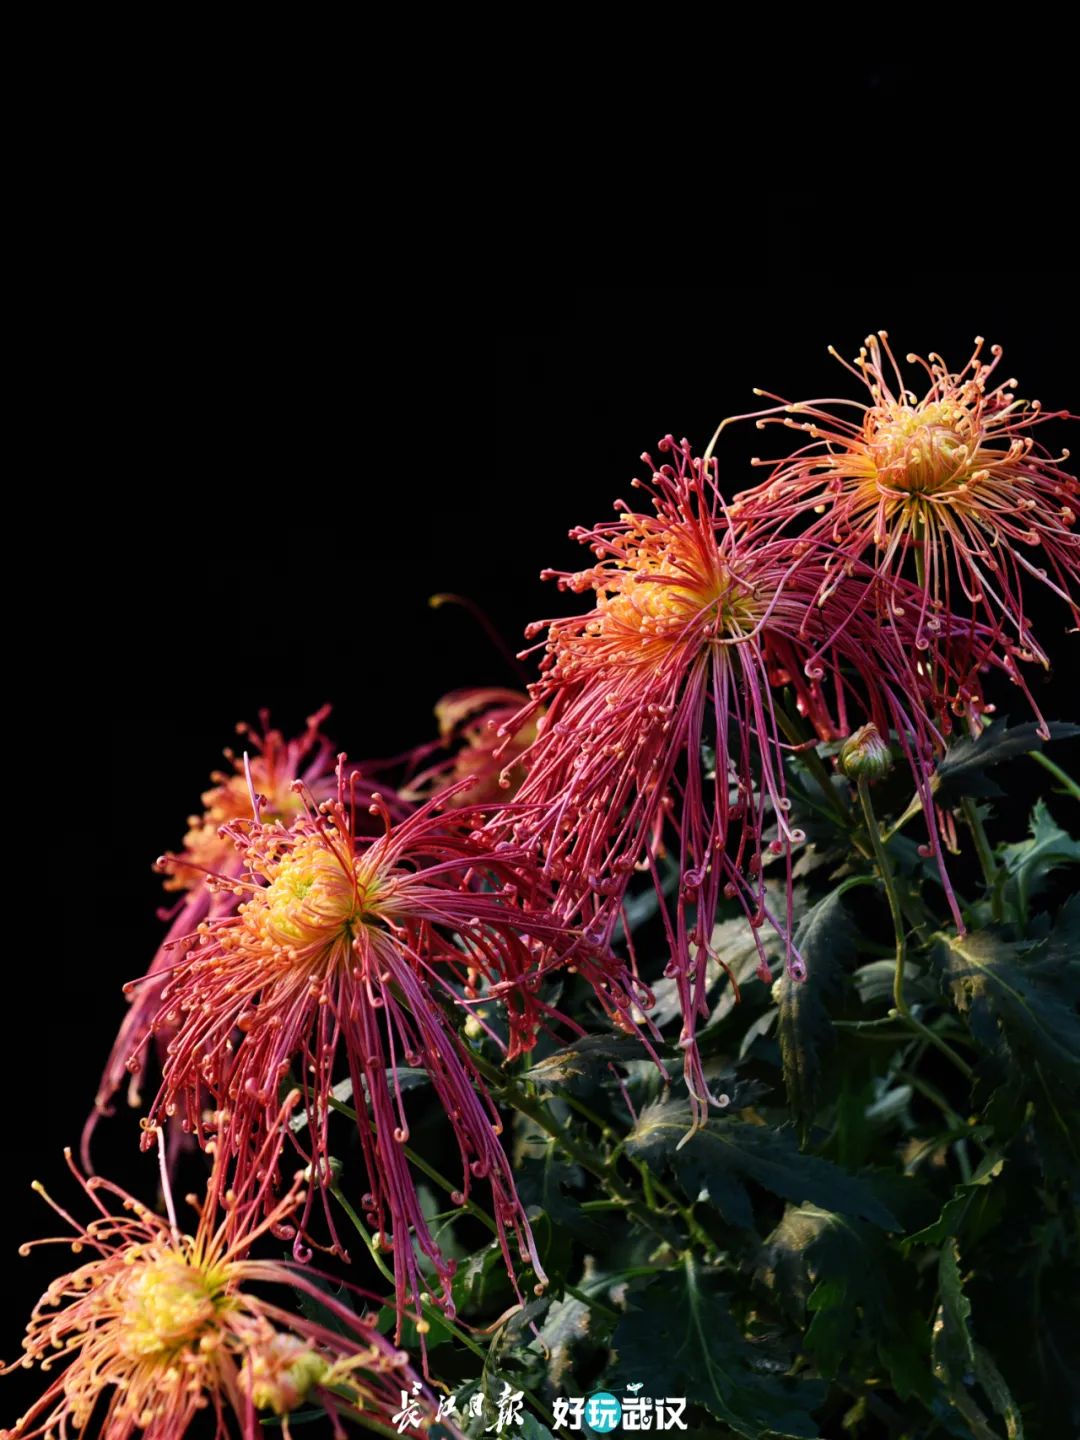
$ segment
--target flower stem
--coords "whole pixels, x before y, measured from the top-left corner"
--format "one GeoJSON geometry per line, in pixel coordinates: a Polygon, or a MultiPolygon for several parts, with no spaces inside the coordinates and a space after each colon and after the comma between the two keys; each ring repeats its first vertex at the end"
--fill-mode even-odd
{"type": "MultiPolygon", "coordinates": [[[[683,1204],[667,1185],[654,1175],[645,1162],[632,1157],[628,1157],[640,1176],[646,1203],[650,1209],[657,1209],[656,1196],[680,1215],[690,1234],[709,1251],[716,1249],[713,1242],[694,1216],[692,1206],[683,1204]]],[[[601,1130],[602,1137],[606,1139],[614,1135],[612,1128],[603,1118],[573,1096],[563,1095],[561,1099],[601,1130]]],[[[610,1168],[616,1156],[624,1149],[625,1137],[606,1156],[606,1165],[610,1168]]]]}
{"type": "Polygon", "coordinates": [[[569,1134],[566,1128],[549,1115],[541,1102],[536,1101],[495,1065],[473,1050],[470,1056],[478,1071],[498,1089],[508,1104],[531,1120],[563,1149],[567,1155],[589,1173],[599,1179],[612,1195],[623,1203],[627,1212],[667,1243],[671,1240],[650,1213],[616,1175],[607,1160],[569,1134]]]}
{"type": "MultiPolygon", "coordinates": [[[[448,1194],[452,1194],[461,1188],[440,1173],[408,1146],[404,1144],[402,1151],[411,1164],[448,1194]]],[[[482,1223],[494,1235],[498,1234],[497,1224],[480,1206],[470,1199],[466,1199],[463,1205],[457,1207],[458,1211],[465,1211],[482,1223]]],[[[330,1102],[331,1108],[360,1124],[357,1110],[332,1096],[330,1102]]],[[[372,1133],[376,1132],[375,1123],[368,1121],[369,1127],[372,1133]]]]}
{"type": "MultiPolygon", "coordinates": [[[[351,1204],[337,1186],[330,1186],[331,1193],[341,1206],[359,1235],[379,1273],[392,1285],[396,1285],[395,1278],[376,1246],[373,1238],[351,1204]]],[[[420,1301],[420,1308],[425,1319],[444,1328],[469,1350],[482,1360],[486,1370],[489,1353],[470,1336],[446,1316],[439,1306],[429,1301],[420,1301]]],[[[535,1410],[546,1419],[553,1422],[553,1414],[543,1402],[519,1382],[519,1387],[535,1410]]]]}
{"type": "Polygon", "coordinates": [[[825,800],[829,803],[842,825],[850,824],[851,817],[845,800],[832,784],[831,779],[814,743],[809,744],[799,725],[789,716],[782,706],[778,706],[776,713],[777,721],[790,743],[798,749],[800,756],[816,780],[825,800]]]}
{"type": "Polygon", "coordinates": [[[1000,924],[1004,918],[1002,883],[1003,878],[999,871],[981,818],[975,801],[969,797],[964,797],[961,806],[966,821],[972,833],[980,865],[990,897],[992,920],[1000,924]]]}
{"type": "Polygon", "coordinates": [[[1040,751],[1034,750],[1030,752],[1031,758],[1062,784],[1073,799],[1080,801],[1080,785],[1064,770],[1052,760],[1040,751]]]}
{"type": "Polygon", "coordinates": [[[857,782],[858,793],[866,825],[880,876],[885,887],[896,936],[896,964],[894,973],[893,994],[895,1011],[909,1027],[917,1031],[947,1057],[969,1080],[974,1073],[971,1068],[944,1040],[912,1014],[904,994],[904,973],[906,954],[905,927],[895,878],[883,841],[870,796],[868,782],[865,776],[860,776],[857,782]]]}

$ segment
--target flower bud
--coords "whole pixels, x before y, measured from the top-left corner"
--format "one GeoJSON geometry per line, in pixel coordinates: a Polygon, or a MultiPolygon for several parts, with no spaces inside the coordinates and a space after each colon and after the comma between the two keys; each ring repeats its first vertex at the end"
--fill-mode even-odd
{"type": "Polygon", "coordinates": [[[860,728],[843,743],[839,752],[839,768],[848,779],[857,781],[863,778],[873,781],[883,778],[892,768],[892,758],[889,746],[881,736],[875,725],[869,724],[860,728]]]}

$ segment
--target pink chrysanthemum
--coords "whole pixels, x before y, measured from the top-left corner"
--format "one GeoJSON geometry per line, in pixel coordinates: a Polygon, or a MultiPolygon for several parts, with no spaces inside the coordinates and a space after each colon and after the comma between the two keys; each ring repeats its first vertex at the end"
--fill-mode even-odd
{"type": "MultiPolygon", "coordinates": [[[[781,403],[754,416],[760,428],[778,424],[807,435],[807,443],[785,459],[753,462],[773,466],[767,481],[735,498],[731,515],[771,533],[799,521],[804,539],[823,538],[838,549],[837,575],[845,560],[865,558],[879,576],[890,581],[902,576],[914,581],[918,594],[917,646],[953,709],[971,714],[964,695],[948,695],[940,671],[973,670],[996,649],[1007,672],[1039,713],[1017,662],[1049,663],[1025,610],[1024,587],[1034,580],[1065,601],[1074,624],[1080,624],[1080,537],[1074,532],[1080,484],[1061,467],[1069,452],[1054,457],[1032,434],[1046,419],[1069,418],[1068,412],[1043,413],[1039,403],[1017,398],[1015,378],[991,386],[1002,352],[996,344],[985,361],[981,336],[964,369],[952,373],[938,355],[905,357],[925,371],[930,384],[921,398],[907,386],[883,330],[866,341],[850,370],[869,390],[869,403],[837,398],[792,403],[760,390],[754,392],[781,403]],[[948,614],[969,616],[965,654],[955,638],[944,642],[948,614]],[[836,407],[855,412],[850,419],[836,407]]],[[[938,719],[948,724],[944,705],[938,719]]]]}
{"type": "Polygon", "coordinates": [[[502,688],[475,688],[449,692],[434,706],[439,728],[439,740],[416,750],[410,758],[410,775],[399,792],[403,800],[416,804],[466,779],[474,783],[466,790],[456,792],[450,803],[461,806],[505,801],[508,780],[511,796],[523,779],[523,769],[513,762],[536,738],[537,717],[531,715],[517,727],[512,720],[528,699],[523,692],[502,688]],[[501,727],[510,727],[500,735],[501,727]]]}
{"type": "Polygon", "coordinates": [[[351,1080],[369,1186],[361,1207],[394,1262],[400,1324],[406,1297],[426,1290],[409,1232],[440,1278],[448,1311],[453,1262],[443,1256],[422,1213],[404,1148],[410,1134],[398,1066],[425,1068],[459,1148],[464,1174],[458,1201],[464,1204],[476,1179],[487,1181],[507,1268],[514,1274],[511,1242],[543,1284],[544,1276],[501,1144],[501,1120],[440,1003],[476,1000],[493,990],[506,996],[511,1055],[530,1046],[547,1009],[531,989],[529,977],[549,943],[571,944],[541,897],[528,893],[512,847],[493,847],[470,812],[440,813],[440,799],[433,799],[395,827],[377,797],[372,798],[387,827],[375,840],[358,837],[354,775],[346,782],[341,756],[337,800],[309,808],[291,827],[251,820],[226,827],[242,858],[242,876],[217,880],[240,900],[236,913],[204,920],[186,953],[175,964],[154,1026],[170,1032],[163,1083],[151,1114],[177,1117],[184,1128],[203,1136],[200,1096],[206,1091],[232,1113],[222,1141],[245,1162],[273,1122],[278,1086],[293,1072],[303,1090],[308,1123],[290,1137],[316,1178],[300,1221],[305,1235],[317,1190],[335,1246],[340,1250],[328,1200],[330,1091],[342,1073],[351,1080]]]}
{"type": "MultiPolygon", "coordinates": [[[[70,1243],[74,1253],[92,1257],[54,1281],[36,1306],[24,1342],[25,1357],[0,1374],[22,1366],[58,1372],[43,1395],[13,1427],[0,1433],[7,1440],[89,1433],[121,1440],[140,1434],[148,1440],[180,1440],[200,1412],[214,1417],[217,1440],[238,1434],[249,1440],[265,1434],[259,1416],[281,1416],[283,1434],[290,1435],[289,1416],[308,1401],[324,1405],[340,1440],[368,1415],[386,1424],[402,1391],[420,1384],[405,1355],[319,1282],[321,1276],[296,1263],[251,1258],[252,1243],[273,1227],[284,1224],[305,1199],[299,1174],[279,1200],[267,1201],[265,1172],[260,1180],[254,1167],[229,1190],[221,1153],[216,1157],[194,1235],[182,1233],[177,1223],[164,1162],[161,1171],[169,1219],[161,1218],[109,1180],[80,1175],[67,1151],[68,1164],[97,1214],[87,1225],[76,1220],[36,1183],[34,1187],[75,1232],[65,1239],[29,1244],[70,1243]],[[335,1326],[303,1317],[271,1295],[284,1287],[311,1298],[335,1326]],[[119,1202],[113,1213],[101,1196],[119,1202]]],[[[286,1121],[295,1094],[280,1115],[286,1121]]]]}
{"type": "Polygon", "coordinates": [[[328,705],[309,718],[303,734],[289,741],[269,724],[269,712],[262,711],[259,731],[241,722],[236,729],[252,752],[239,755],[228,749],[224,752],[232,770],[214,772],[212,787],[202,794],[203,813],[191,816],[182,851],[166,856],[165,889],[184,892],[176,907],[161,914],[172,923],[143,980],[127,987],[130,1005],[111,1050],[82,1139],[81,1156],[84,1169],[91,1170],[90,1141],[99,1119],[112,1113],[113,1099],[130,1073],[128,1099],[133,1108],[141,1105],[140,1081],[145,1062],[145,1040],[152,1019],[160,1007],[161,992],[174,957],[172,948],[178,939],[191,933],[208,915],[224,916],[234,909],[238,898],[227,885],[212,890],[207,883],[208,876],[240,876],[242,865],[234,847],[221,827],[250,813],[252,787],[262,796],[263,816],[286,824],[304,812],[304,802],[293,786],[297,779],[320,798],[329,793],[333,772],[333,749],[320,728],[329,712],[328,705]]]}
{"type": "Polygon", "coordinates": [[[511,827],[518,843],[536,848],[560,886],[562,913],[582,912],[599,941],[610,937],[630,871],[647,867],[660,887],[657,858],[667,833],[676,836],[681,874],[676,913],[667,933],[683,1011],[687,1084],[700,1108],[708,1096],[693,1037],[705,1004],[708,943],[721,894],[738,897],[755,927],[768,918],[786,938],[790,972],[801,977],[804,963],[791,947],[791,850],[803,837],[789,822],[782,733],[770,682],[791,683],[800,709],[823,738],[835,739],[853,729],[855,712],[898,734],[924,798],[935,736],[919,705],[908,705],[913,625],[900,614],[888,634],[880,634],[855,567],[833,580],[825,604],[816,607],[826,562],[810,547],[783,540],[760,543],[726,521],[713,461],[705,464],[669,435],[660,445],[673,462],[655,468],[649,489],[656,514],[633,513],[619,500],[619,521],[570,532],[599,559],[593,569],[558,576],[561,588],[595,595],[596,607],[586,615],[538,623],[529,633],[548,629],[541,679],[532,689],[533,701],[510,725],[547,705],[537,739],[522,757],[527,769],[514,812],[493,821],[496,831],[511,827]],[[769,914],[761,863],[768,827],[776,827],[768,849],[787,858],[788,914],[769,914]],[[712,750],[711,774],[703,762],[704,746],[712,750]]]}

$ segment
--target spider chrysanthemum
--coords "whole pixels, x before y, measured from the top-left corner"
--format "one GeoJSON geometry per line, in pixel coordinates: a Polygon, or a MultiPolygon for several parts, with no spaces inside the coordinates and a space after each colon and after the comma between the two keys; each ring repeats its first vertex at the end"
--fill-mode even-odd
{"type": "Polygon", "coordinates": [[[700,1105],[707,1094],[694,1039],[698,1017],[704,1014],[708,943],[721,894],[738,898],[755,927],[768,918],[787,939],[788,966],[798,978],[804,963],[791,947],[791,851],[804,838],[790,821],[783,760],[788,745],[772,682],[790,684],[800,710],[822,738],[835,739],[854,727],[854,713],[875,721],[885,734],[894,727],[923,789],[934,738],[920,710],[907,704],[909,629],[879,636],[855,567],[834,582],[826,604],[815,609],[825,563],[813,550],[785,539],[760,542],[727,521],[714,466],[693,456],[688,442],[668,437],[660,444],[671,462],[653,467],[651,482],[633,482],[651,493],[654,514],[636,513],[619,500],[617,522],[570,532],[598,558],[592,569],[557,576],[562,588],[595,596],[591,612],[534,626],[531,634],[547,629],[541,680],[531,688],[533,708],[547,707],[537,739],[521,756],[527,774],[517,794],[518,813],[492,822],[511,827],[518,843],[535,848],[559,884],[563,914],[576,907],[601,938],[610,938],[627,877],[635,867],[650,870],[659,889],[658,855],[672,840],[681,865],[678,901],[668,934],[683,1013],[688,1086],[700,1105]],[[765,847],[787,858],[788,914],[772,915],[767,905],[762,860],[765,847]]]}
{"type": "Polygon", "coordinates": [[[1050,453],[1036,438],[1037,427],[1068,412],[1043,412],[1039,402],[1018,397],[1015,378],[994,384],[1002,350],[995,344],[986,360],[981,336],[966,366],[954,373],[938,355],[905,357],[925,373],[920,393],[909,387],[883,332],[868,337],[853,364],[841,361],[870,392],[864,401],[836,398],[792,403],[762,390],[754,392],[781,403],[755,416],[759,429],[779,424],[803,435],[806,441],[789,457],[753,463],[772,467],[769,479],[734,500],[732,515],[769,531],[798,525],[804,538],[822,537],[837,548],[838,560],[863,559],[887,581],[905,575],[920,591],[916,644],[954,711],[971,712],[968,695],[949,694],[947,673],[976,668],[993,651],[1038,712],[1021,669],[1022,662],[1049,663],[1025,605],[1025,589],[1039,584],[1064,601],[1074,625],[1080,624],[1080,539],[1075,530],[1080,484],[1062,467],[1070,452],[1050,453]],[[942,642],[949,613],[969,618],[965,647],[942,642]]]}
{"type": "MultiPolygon", "coordinates": [[[[84,1225],[34,1185],[74,1232],[61,1241],[84,1258],[77,1268],[53,1281],[35,1309],[25,1337],[22,1365],[54,1374],[44,1394],[11,1429],[0,1432],[6,1440],[93,1433],[113,1439],[180,1440],[200,1412],[213,1417],[217,1439],[239,1435],[248,1440],[265,1433],[261,1420],[276,1416],[289,1436],[289,1416],[312,1401],[324,1406],[340,1440],[369,1414],[378,1420],[390,1413],[401,1388],[419,1383],[406,1358],[305,1265],[253,1258],[250,1247],[267,1231],[286,1222],[305,1198],[300,1177],[267,1208],[264,1184],[254,1173],[227,1188],[222,1152],[216,1157],[194,1234],[182,1233],[177,1222],[164,1163],[161,1168],[168,1218],[163,1218],[111,1182],[79,1173],[68,1154],[68,1163],[96,1214],[84,1225]],[[320,1320],[295,1313],[296,1293],[317,1304],[320,1320]]],[[[281,1112],[284,1123],[296,1099],[295,1094],[281,1112]]]]}
{"type": "Polygon", "coordinates": [[[509,1273],[524,1259],[542,1285],[543,1273],[500,1139],[501,1121],[447,1012],[502,987],[510,1031],[509,1056],[531,1046],[546,1008],[525,982],[547,942],[564,942],[563,932],[541,903],[534,909],[510,846],[496,851],[467,810],[443,814],[436,798],[395,826],[376,797],[372,807],[385,821],[384,833],[372,839],[357,835],[356,776],[346,779],[341,763],[337,800],[308,808],[290,827],[250,819],[228,828],[243,860],[241,876],[222,879],[240,900],[235,913],[205,920],[174,968],[154,1024],[170,1032],[163,1082],[152,1115],[176,1115],[184,1128],[203,1137],[201,1094],[207,1092],[231,1113],[222,1141],[243,1164],[272,1121],[278,1088],[291,1073],[303,1090],[308,1122],[290,1136],[314,1180],[300,1224],[305,1235],[315,1194],[321,1192],[326,1222],[339,1249],[326,1190],[329,1180],[331,1089],[342,1078],[350,1079],[368,1185],[361,1208],[394,1262],[399,1319],[407,1297],[429,1288],[418,1265],[417,1248],[436,1270],[448,1310],[454,1264],[441,1253],[422,1211],[406,1151],[410,1127],[399,1067],[424,1069],[460,1151],[463,1178],[455,1203],[464,1204],[478,1179],[486,1183],[509,1273]]]}
{"type": "Polygon", "coordinates": [[[202,795],[203,811],[190,816],[182,850],[166,857],[164,888],[181,893],[177,903],[161,916],[172,923],[143,980],[126,987],[130,1004],[111,1049],[83,1135],[81,1153],[83,1167],[91,1170],[90,1144],[100,1118],[111,1114],[114,1098],[127,1078],[129,1104],[139,1106],[149,1024],[159,1008],[162,988],[175,957],[173,947],[178,939],[192,932],[208,915],[222,916],[234,910],[238,898],[226,884],[211,888],[207,879],[240,876],[242,863],[222,827],[251,813],[253,790],[260,795],[265,819],[288,823],[303,813],[304,803],[294,784],[298,780],[321,799],[333,783],[334,750],[320,729],[330,709],[325,706],[309,718],[302,734],[290,740],[270,726],[268,711],[261,712],[261,729],[241,723],[236,727],[248,749],[240,755],[229,749],[224,752],[230,768],[211,774],[212,786],[202,795]]]}

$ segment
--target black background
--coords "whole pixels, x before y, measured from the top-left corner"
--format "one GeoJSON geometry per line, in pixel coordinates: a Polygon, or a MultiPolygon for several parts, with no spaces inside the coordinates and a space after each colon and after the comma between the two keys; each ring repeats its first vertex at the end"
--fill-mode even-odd
{"type": "MultiPolygon", "coordinates": [[[[35,1175],[70,1202],[60,1147],[76,1142],[123,1006],[119,984],[142,973],[160,936],[153,857],[177,843],[235,723],[266,707],[287,732],[325,700],[335,707],[326,729],[354,759],[397,751],[433,735],[432,703],[455,686],[514,683],[514,675],[463,611],[427,608],[429,594],[453,590],[474,599],[515,647],[527,621],[574,607],[538,576],[543,565],[575,569],[582,553],[565,535],[571,524],[606,519],[648,450],[669,430],[703,448],[722,416],[752,408],[755,384],[794,398],[852,392],[855,384],[825,352],[830,341],[849,359],[870,329],[887,328],[898,352],[936,350],[959,369],[977,333],[1006,347],[1001,369],[1047,408],[1077,407],[1075,358],[1076,280],[1064,272],[1029,279],[1004,272],[909,272],[898,286],[840,284],[831,272],[795,269],[791,252],[777,274],[725,288],[489,292],[481,319],[470,296],[451,306],[411,302],[398,325],[367,323],[367,304],[331,309],[317,287],[287,315],[250,294],[218,307],[181,275],[146,329],[126,314],[122,394],[114,395],[118,442],[81,502],[105,524],[79,564],[64,619],[46,637],[48,689],[29,694],[28,718],[56,723],[55,739],[20,747],[41,769],[23,899],[8,892],[26,921],[12,967],[6,1192],[15,1205],[4,1246],[4,1358],[12,1358],[32,1301],[69,1251],[17,1260],[15,1244],[58,1227],[27,1186],[35,1175]]],[[[1041,607],[1042,640],[1058,665],[1039,695],[1050,718],[1075,718],[1076,637],[1065,637],[1065,608],[1041,607]]],[[[153,1198],[153,1164],[135,1153],[135,1118],[123,1113],[100,1129],[99,1168],[153,1198]]],[[[718,456],[730,492],[760,477],[745,466],[764,441],[750,424],[726,435],[718,456]]],[[[1018,823],[1041,787],[1041,772],[1017,764],[1009,803],[1018,823]]],[[[1042,437],[1054,447],[1070,444],[1069,427],[1058,421],[1042,437]]],[[[1021,696],[997,692],[1002,710],[1021,714],[1021,696]]],[[[4,1414],[20,1380],[5,1381],[4,1414]]]]}

